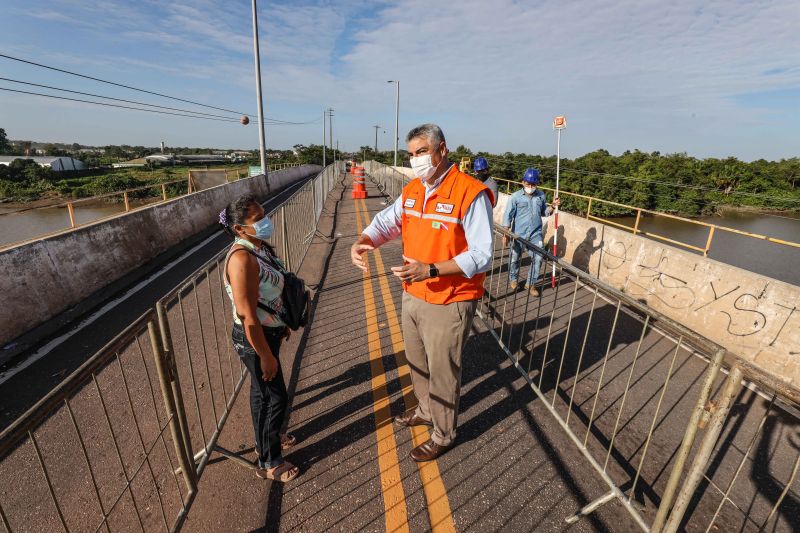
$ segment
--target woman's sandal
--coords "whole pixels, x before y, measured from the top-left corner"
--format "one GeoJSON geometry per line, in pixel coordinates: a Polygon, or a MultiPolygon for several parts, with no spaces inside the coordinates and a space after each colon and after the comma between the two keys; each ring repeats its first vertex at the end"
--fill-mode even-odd
{"type": "Polygon", "coordinates": [[[297,442],[297,438],[293,435],[289,433],[280,434],[281,445],[281,449],[284,450],[288,449],[294,446],[297,442]]]}
{"type": "Polygon", "coordinates": [[[296,478],[300,473],[299,468],[286,461],[285,461],[273,469],[256,469],[256,475],[261,479],[266,479],[286,483],[296,478]]]}

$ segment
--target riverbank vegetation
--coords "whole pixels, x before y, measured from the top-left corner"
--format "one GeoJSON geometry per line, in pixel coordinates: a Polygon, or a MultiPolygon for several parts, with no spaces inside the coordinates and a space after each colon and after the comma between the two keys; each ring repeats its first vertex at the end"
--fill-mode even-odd
{"type": "MultiPolygon", "coordinates": [[[[94,196],[136,188],[159,185],[166,182],[178,182],[168,186],[168,195],[173,196],[181,192],[185,192],[188,186],[188,172],[191,167],[181,166],[147,168],[97,169],[85,172],[54,172],[50,168],[41,166],[30,160],[21,159],[13,161],[9,166],[0,165],[0,203],[26,204],[34,201],[43,205],[94,196]]],[[[132,194],[132,198],[152,196],[161,194],[160,186],[153,189],[142,191],[132,194]]],[[[215,168],[243,168],[241,163],[234,165],[215,165],[215,168]]],[[[118,197],[108,201],[120,201],[118,197]]]]}
{"type": "MultiPolygon", "coordinates": [[[[640,208],[692,217],[705,215],[732,208],[784,211],[800,211],[800,157],[777,161],[760,160],[745,162],[733,157],[700,159],[683,154],[662,154],[658,152],[627,151],[618,156],[600,149],[574,159],[561,159],[561,190],[640,208]]],[[[0,166],[0,202],[23,202],[80,198],[187,178],[189,167],[96,168],[76,176],[53,172],[30,161],[17,160],[9,166],[0,166]]],[[[555,187],[556,157],[507,152],[500,154],[475,152],[464,146],[459,146],[449,154],[452,161],[458,163],[463,156],[473,159],[480,154],[488,159],[493,177],[518,182],[527,167],[539,168],[545,187],[555,187]]],[[[48,155],[68,155],[92,164],[102,164],[132,156],[138,157],[156,150],[143,147],[117,146],[102,147],[102,153],[80,154],[85,148],[78,145],[59,145],[50,149],[59,152],[48,155]]],[[[323,164],[322,145],[297,145],[291,150],[268,150],[269,164],[294,163],[323,164]]],[[[371,147],[362,146],[356,154],[337,154],[337,158],[353,157],[393,164],[392,150],[375,152],[371,147]]],[[[594,201],[591,211],[600,216],[622,216],[634,213],[630,208],[594,201]]],[[[564,209],[585,213],[589,202],[566,195],[561,199],[564,209]]],[[[257,153],[252,151],[246,162],[229,166],[258,165],[257,153]]],[[[186,153],[213,150],[205,149],[179,148],[176,152],[186,153]]],[[[408,166],[406,155],[401,150],[399,161],[408,166]]],[[[333,155],[328,149],[325,162],[331,163],[333,155]]],[[[6,143],[6,152],[12,148],[6,143]]]]}
{"type": "MultiPolygon", "coordinates": [[[[662,154],[655,152],[627,151],[617,157],[602,149],[577,158],[561,160],[560,186],[562,190],[640,208],[692,217],[715,213],[724,207],[784,211],[800,211],[800,157],[775,161],[760,160],[745,162],[732,157],[721,159],[712,158],[700,159],[683,154],[662,154]]],[[[460,145],[449,157],[455,162],[464,157],[485,156],[489,162],[492,176],[519,182],[527,167],[539,168],[545,187],[555,188],[556,160],[555,156],[536,156],[506,153],[501,155],[474,153],[460,145]]],[[[633,210],[596,201],[592,206],[592,213],[603,216],[619,216],[632,214],[633,210]]],[[[565,209],[584,213],[589,202],[565,195],[561,201],[565,209]]]]}

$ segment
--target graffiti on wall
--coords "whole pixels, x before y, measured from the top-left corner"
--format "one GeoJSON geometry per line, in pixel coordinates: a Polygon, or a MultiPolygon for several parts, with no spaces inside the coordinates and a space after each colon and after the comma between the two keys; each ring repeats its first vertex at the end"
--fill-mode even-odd
{"type": "Polygon", "coordinates": [[[600,258],[596,265],[600,279],[614,278],[615,284],[634,297],[644,299],[648,304],[693,328],[703,323],[707,325],[704,334],[719,339],[722,331],[732,339],[750,339],[765,349],[777,349],[783,354],[800,355],[797,334],[800,329],[800,304],[794,296],[780,293],[778,286],[771,287],[772,281],[754,275],[750,277],[732,276],[724,270],[713,275],[697,272],[706,266],[699,259],[692,264],[685,254],[656,245],[641,248],[628,240],[618,240],[612,237],[600,242],[600,258]]]}

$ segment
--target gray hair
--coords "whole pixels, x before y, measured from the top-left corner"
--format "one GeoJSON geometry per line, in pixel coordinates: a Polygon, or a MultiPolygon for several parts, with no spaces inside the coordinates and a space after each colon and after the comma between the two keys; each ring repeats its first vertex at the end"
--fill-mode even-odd
{"type": "Polygon", "coordinates": [[[407,143],[416,138],[421,137],[426,138],[429,142],[435,146],[438,146],[440,142],[445,142],[445,138],[441,129],[438,125],[431,123],[427,123],[418,126],[409,131],[406,137],[406,141],[407,143]]]}

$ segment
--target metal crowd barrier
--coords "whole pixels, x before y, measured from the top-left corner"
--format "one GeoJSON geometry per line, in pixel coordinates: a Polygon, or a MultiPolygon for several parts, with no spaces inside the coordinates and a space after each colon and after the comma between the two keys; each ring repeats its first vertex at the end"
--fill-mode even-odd
{"type": "MultiPolygon", "coordinates": [[[[255,465],[216,445],[247,373],[231,345],[232,310],[222,282],[226,249],[207,262],[65,380],[0,434],[0,520],[6,531],[110,530],[179,531],[197,494],[198,483],[213,452],[225,455],[252,469],[255,465]]],[[[313,215],[320,212],[329,192],[342,181],[343,164],[326,168],[270,213],[277,225],[273,242],[284,260],[299,269],[319,221],[313,215]]]]}
{"type": "Polygon", "coordinates": [[[0,519],[6,531],[108,530],[112,529],[174,530],[179,528],[185,517],[196,487],[184,448],[168,382],[169,366],[160,352],[155,312],[148,311],[0,434],[0,475],[3,497],[0,503],[0,519]],[[179,467],[188,474],[175,474],[179,467]]]}
{"type": "MultiPolygon", "coordinates": [[[[718,345],[508,231],[496,225],[493,260],[477,315],[540,401],[530,405],[551,415],[608,490],[566,520],[570,524],[615,499],[643,531],[705,529],[798,528],[797,472],[800,461],[800,420],[795,409],[753,371],[718,345]],[[522,248],[522,257],[539,255],[542,259],[541,276],[534,289],[510,290],[509,281],[510,246],[503,246],[503,237],[522,248]],[[739,475],[747,464],[751,466],[751,479],[745,483],[739,475]],[[552,264],[556,266],[555,287],[551,283],[552,264]],[[752,389],[741,389],[743,381],[752,389]]],[[[524,280],[529,267],[522,266],[519,280],[524,280]]]]}
{"type": "MultiPolygon", "coordinates": [[[[618,501],[640,528],[646,531],[711,530],[800,530],[800,414],[790,392],[778,389],[753,366],[728,353],[723,348],[625,294],[500,227],[495,227],[493,263],[485,281],[486,293],[479,307],[478,318],[532,389],[540,403],[530,405],[553,417],[581,456],[593,469],[608,490],[566,520],[573,523],[613,500],[618,501]],[[542,295],[509,288],[510,246],[519,242],[523,266],[519,279],[524,281],[533,255],[543,258],[537,287],[542,295]],[[556,285],[552,286],[552,266],[556,265],[556,285]],[[503,246],[503,237],[509,238],[509,246],[503,246]]],[[[367,173],[385,195],[395,199],[408,179],[404,174],[379,163],[367,162],[367,173]]]]}
{"type": "Polygon", "coordinates": [[[381,193],[393,200],[397,198],[401,193],[403,188],[410,180],[406,175],[389,166],[373,161],[367,161],[364,164],[366,174],[378,187],[381,193]]]}

